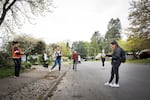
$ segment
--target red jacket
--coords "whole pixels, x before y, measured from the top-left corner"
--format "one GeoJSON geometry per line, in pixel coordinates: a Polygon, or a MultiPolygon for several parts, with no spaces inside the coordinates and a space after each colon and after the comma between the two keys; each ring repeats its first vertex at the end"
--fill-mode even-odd
{"type": "Polygon", "coordinates": [[[78,54],[77,53],[73,53],[72,58],[74,60],[78,60],[78,54]]]}

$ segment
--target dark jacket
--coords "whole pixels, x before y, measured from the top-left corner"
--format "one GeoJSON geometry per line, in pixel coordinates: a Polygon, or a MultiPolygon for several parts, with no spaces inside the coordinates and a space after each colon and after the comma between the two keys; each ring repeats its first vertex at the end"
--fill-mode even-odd
{"type": "Polygon", "coordinates": [[[112,54],[112,64],[120,64],[121,62],[121,58],[120,60],[121,54],[121,48],[120,47],[116,47],[116,48],[112,54]]]}

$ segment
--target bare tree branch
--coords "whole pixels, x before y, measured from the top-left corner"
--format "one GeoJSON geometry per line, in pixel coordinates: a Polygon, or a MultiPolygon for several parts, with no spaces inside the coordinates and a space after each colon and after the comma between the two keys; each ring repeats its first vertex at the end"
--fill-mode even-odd
{"type": "Polygon", "coordinates": [[[9,33],[10,35],[17,32],[15,31],[22,27],[25,22],[27,21],[31,23],[31,24],[35,24],[35,19],[37,15],[41,15],[39,16],[46,14],[48,12],[52,12],[53,7],[54,8],[52,4],[53,4],[52,0],[0,0],[0,33],[5,34],[9,33]]]}
{"type": "Polygon", "coordinates": [[[2,15],[0,16],[0,27],[2,23],[2,24],[9,9],[10,10],[10,8],[14,5],[17,0],[14,0],[9,4],[10,1],[9,0],[6,0],[3,6],[3,11],[2,11],[2,15]],[[9,4],[9,5],[8,4],[9,4]],[[8,5],[8,6],[7,6],[8,5]]]}

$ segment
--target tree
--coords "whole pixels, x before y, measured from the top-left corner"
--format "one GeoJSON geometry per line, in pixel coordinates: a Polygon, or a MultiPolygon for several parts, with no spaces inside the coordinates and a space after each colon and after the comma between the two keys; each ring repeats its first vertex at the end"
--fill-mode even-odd
{"type": "Polygon", "coordinates": [[[109,22],[107,29],[108,29],[105,35],[105,37],[107,40],[116,39],[116,40],[121,38],[121,23],[119,18],[115,19],[112,18],[109,22]]]}
{"type": "Polygon", "coordinates": [[[93,52],[92,56],[96,56],[97,54],[98,52],[99,54],[101,47],[102,49],[101,43],[101,39],[102,39],[100,34],[99,31],[95,31],[91,38],[91,43],[90,50],[94,51],[93,52]]]}
{"type": "Polygon", "coordinates": [[[44,41],[40,40],[38,41],[37,42],[35,46],[34,46],[32,51],[30,51],[34,54],[43,54],[43,53],[46,49],[46,43],[44,41]]]}
{"type": "Polygon", "coordinates": [[[9,34],[15,33],[15,29],[18,28],[20,28],[24,22],[28,20],[31,24],[31,19],[32,21],[34,14],[35,16],[45,14],[45,12],[47,12],[52,11],[51,6],[52,8],[52,0],[0,0],[0,27],[2,31],[3,29],[3,33],[11,33],[9,34]]]}
{"type": "Polygon", "coordinates": [[[77,51],[80,56],[82,57],[86,57],[88,54],[88,47],[89,49],[87,42],[79,41],[75,41],[74,43],[73,41],[72,48],[73,50],[77,51]]]}
{"type": "Polygon", "coordinates": [[[61,42],[56,44],[60,45],[58,46],[61,47],[62,55],[65,57],[70,57],[71,53],[68,43],[67,41],[67,43],[61,42]]]}
{"type": "Polygon", "coordinates": [[[131,5],[130,10],[130,12],[128,18],[130,22],[131,27],[130,25],[129,30],[132,36],[133,35],[134,35],[139,38],[150,38],[150,12],[149,14],[150,10],[150,1],[148,0],[140,0],[136,1],[132,1],[130,5],[131,5]]]}
{"type": "Polygon", "coordinates": [[[144,49],[149,49],[150,47],[149,42],[150,44],[150,39],[143,38],[139,38],[134,36],[130,36],[127,41],[127,43],[128,43],[126,48],[127,48],[128,51],[133,52],[138,52],[144,49]]]}
{"type": "MultiPolygon", "coordinates": [[[[20,46],[25,53],[26,55],[26,61],[28,61],[28,56],[31,54],[35,54],[33,53],[35,45],[37,44],[38,40],[29,35],[25,34],[22,34],[20,35],[15,36],[14,40],[16,40],[20,42],[20,46]]],[[[7,50],[9,50],[8,48],[7,50]]]]}
{"type": "MultiPolygon", "coordinates": [[[[0,19],[0,26],[1,26],[7,16],[12,17],[8,19],[10,20],[11,19],[12,19],[17,22],[15,22],[17,25],[19,20],[17,19],[18,17],[19,19],[20,13],[22,17],[26,18],[30,18],[29,14],[31,14],[31,13],[35,15],[37,15],[45,13],[47,11],[51,11],[51,8],[49,7],[52,7],[52,0],[0,0],[0,14],[1,12],[0,19]]],[[[7,19],[6,21],[8,21],[7,19]]]]}
{"type": "Polygon", "coordinates": [[[121,37],[121,22],[119,18],[115,19],[112,18],[109,22],[107,28],[108,29],[105,35],[104,43],[105,47],[105,51],[108,53],[111,52],[110,46],[109,45],[112,40],[119,40],[121,37]]]}
{"type": "Polygon", "coordinates": [[[49,44],[48,46],[47,44],[46,51],[48,56],[51,57],[53,56],[54,49],[53,44],[49,44]]]}
{"type": "Polygon", "coordinates": [[[130,22],[130,27],[128,29],[128,33],[130,33],[129,36],[127,43],[128,47],[128,50],[134,53],[135,55],[135,52],[139,52],[141,50],[145,49],[149,49],[150,47],[149,42],[150,44],[150,13],[149,15],[150,9],[150,1],[148,0],[140,0],[138,1],[132,1],[130,5],[131,5],[130,10],[130,12],[128,18],[130,22]]]}

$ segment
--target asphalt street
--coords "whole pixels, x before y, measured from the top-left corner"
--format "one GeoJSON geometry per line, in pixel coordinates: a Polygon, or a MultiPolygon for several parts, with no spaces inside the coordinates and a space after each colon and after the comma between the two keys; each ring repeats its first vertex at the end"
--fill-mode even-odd
{"type": "Polygon", "coordinates": [[[73,71],[71,68],[69,71],[57,87],[56,91],[53,92],[53,96],[47,100],[150,100],[150,65],[134,64],[122,64],[120,67],[120,72],[119,70],[120,76],[120,81],[119,79],[120,87],[118,88],[114,88],[106,86],[103,84],[109,79],[110,75],[111,66],[110,62],[106,62],[105,65],[105,69],[102,69],[101,66],[101,62],[83,62],[80,64],[78,64],[77,71],[73,71]]]}

